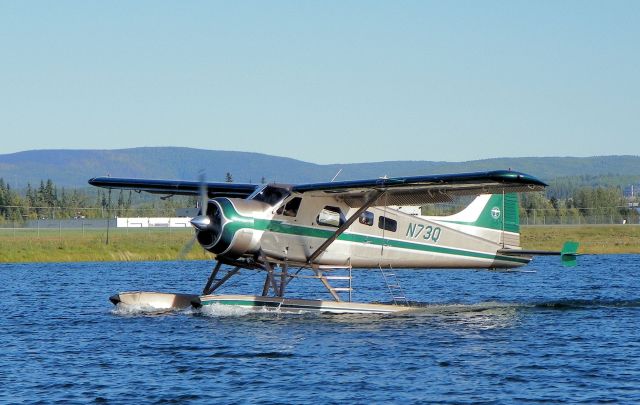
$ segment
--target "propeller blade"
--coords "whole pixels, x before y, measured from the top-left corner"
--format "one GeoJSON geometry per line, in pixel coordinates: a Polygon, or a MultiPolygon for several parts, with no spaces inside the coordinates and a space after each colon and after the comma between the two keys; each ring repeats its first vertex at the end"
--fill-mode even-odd
{"type": "Polygon", "coordinates": [[[200,215],[206,215],[209,198],[208,197],[208,193],[206,184],[204,171],[201,171],[199,176],[200,186],[200,215]]]}
{"type": "Polygon", "coordinates": [[[185,260],[186,256],[191,252],[196,241],[196,236],[194,233],[194,236],[188,241],[184,244],[180,251],[178,255],[178,260],[185,260]]]}
{"type": "MultiPolygon", "coordinates": [[[[199,215],[193,218],[190,222],[197,230],[202,231],[206,230],[211,223],[211,219],[206,215],[209,201],[207,188],[205,178],[204,170],[201,170],[199,176],[199,206],[200,210],[199,215]]],[[[178,255],[178,260],[184,260],[191,251],[197,240],[197,232],[195,232],[191,239],[184,244],[178,255]]]]}

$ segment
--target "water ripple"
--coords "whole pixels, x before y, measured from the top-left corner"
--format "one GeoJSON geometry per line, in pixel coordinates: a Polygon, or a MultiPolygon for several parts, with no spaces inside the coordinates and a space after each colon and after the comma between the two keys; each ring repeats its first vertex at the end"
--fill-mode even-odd
{"type": "MultiPolygon", "coordinates": [[[[536,273],[516,274],[467,271],[396,272],[417,311],[390,315],[330,315],[245,312],[223,307],[158,313],[144,308],[129,309],[113,308],[107,297],[118,291],[134,290],[199,291],[210,270],[210,263],[115,263],[0,265],[2,348],[0,359],[0,403],[121,403],[125,402],[168,403],[484,403],[540,402],[549,403],[640,403],[640,257],[632,255],[582,258],[580,267],[567,271],[546,257],[533,263],[536,273]]],[[[388,301],[375,273],[354,273],[355,298],[360,301],[388,301]]],[[[260,280],[249,279],[227,293],[261,290],[260,280]]],[[[318,292],[317,286],[301,284],[291,288],[302,296],[318,292]]]]}

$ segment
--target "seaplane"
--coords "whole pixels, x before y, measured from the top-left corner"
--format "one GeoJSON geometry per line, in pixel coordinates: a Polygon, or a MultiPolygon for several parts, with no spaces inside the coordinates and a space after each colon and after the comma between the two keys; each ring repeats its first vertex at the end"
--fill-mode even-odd
{"type": "Polygon", "coordinates": [[[142,306],[163,310],[175,310],[189,307],[232,306],[265,311],[353,313],[392,313],[414,309],[395,276],[394,269],[483,269],[509,271],[528,264],[537,254],[558,254],[566,265],[574,265],[578,244],[570,241],[558,252],[524,250],[520,245],[518,193],[543,191],[547,184],[530,175],[508,169],[482,172],[402,177],[385,177],[372,179],[300,184],[251,184],[196,181],[95,177],[88,181],[92,186],[158,194],[197,196],[198,214],[190,220],[195,232],[194,239],[212,255],[215,264],[200,294],[133,291],[116,293],[109,299],[118,306],[142,306]],[[378,302],[352,302],[352,269],[363,269],[382,272],[391,300],[378,302]],[[242,271],[256,271],[264,274],[262,290],[246,295],[217,293],[223,284],[242,271]],[[332,299],[299,299],[285,297],[291,282],[299,278],[316,278],[324,287],[332,299]],[[436,203],[449,203],[464,196],[472,202],[453,215],[435,216],[413,215],[398,207],[415,207],[436,203]]]}

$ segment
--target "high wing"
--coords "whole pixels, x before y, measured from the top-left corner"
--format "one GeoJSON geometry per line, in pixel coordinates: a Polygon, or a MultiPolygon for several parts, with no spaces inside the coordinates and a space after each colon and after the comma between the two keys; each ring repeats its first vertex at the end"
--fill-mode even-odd
{"type": "MultiPolygon", "coordinates": [[[[521,192],[542,191],[547,185],[533,176],[510,170],[437,175],[387,178],[334,182],[301,184],[292,186],[290,191],[311,196],[330,196],[344,201],[351,207],[360,207],[364,205],[418,205],[430,203],[449,202],[458,196],[510,192],[521,192]],[[372,196],[383,191],[378,201],[371,201],[372,196]]],[[[130,190],[169,195],[198,195],[202,184],[198,181],[164,180],[125,178],[97,177],[89,180],[89,184],[99,187],[130,190]]],[[[233,183],[204,182],[209,198],[224,197],[247,198],[262,185],[233,183]]]]}
{"type": "Polygon", "coordinates": [[[496,171],[405,177],[383,178],[376,179],[295,185],[292,189],[293,192],[301,193],[312,196],[331,196],[343,200],[351,207],[360,207],[365,204],[376,205],[418,205],[430,203],[450,202],[455,197],[466,195],[489,194],[507,192],[522,192],[541,191],[548,185],[532,176],[523,173],[507,170],[496,171]],[[386,191],[373,204],[369,201],[374,191],[386,191]]]}
{"type": "MultiPolygon", "coordinates": [[[[97,177],[89,180],[89,184],[98,187],[139,191],[143,191],[156,194],[175,195],[192,195],[197,196],[200,192],[202,183],[198,181],[164,180],[102,177],[97,177]]],[[[204,182],[209,198],[222,197],[228,197],[245,198],[252,194],[260,186],[252,184],[232,183],[204,182]]]]}

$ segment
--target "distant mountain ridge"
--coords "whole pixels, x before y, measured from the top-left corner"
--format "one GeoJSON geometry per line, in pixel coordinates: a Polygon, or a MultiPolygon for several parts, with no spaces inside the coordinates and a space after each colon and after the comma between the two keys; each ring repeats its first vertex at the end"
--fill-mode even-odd
{"type": "Polygon", "coordinates": [[[503,169],[511,169],[531,174],[545,181],[568,176],[598,176],[611,175],[640,176],[640,156],[550,157],[498,158],[462,162],[398,161],[320,165],[289,158],[249,152],[207,150],[179,147],[142,147],[128,149],[106,150],[36,150],[0,155],[0,177],[14,187],[24,187],[27,183],[38,184],[41,179],[51,179],[58,186],[77,188],[86,187],[88,178],[100,176],[196,180],[200,170],[204,170],[208,181],[224,181],[226,172],[231,173],[235,182],[245,182],[260,183],[262,178],[269,182],[301,183],[331,180],[342,168],[337,180],[343,180],[389,176],[404,176],[449,173],[503,169]]]}

